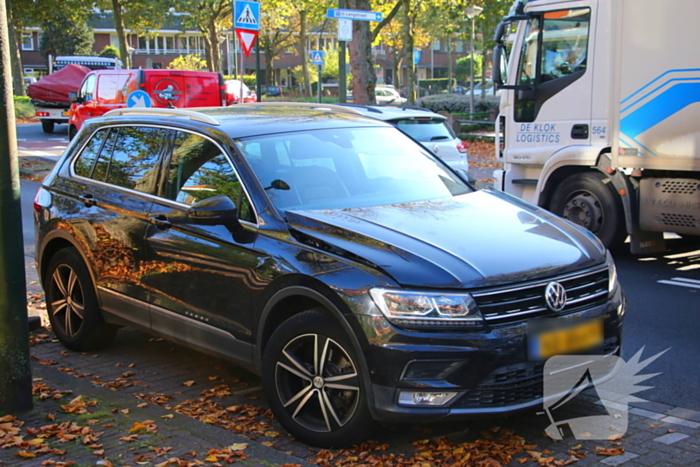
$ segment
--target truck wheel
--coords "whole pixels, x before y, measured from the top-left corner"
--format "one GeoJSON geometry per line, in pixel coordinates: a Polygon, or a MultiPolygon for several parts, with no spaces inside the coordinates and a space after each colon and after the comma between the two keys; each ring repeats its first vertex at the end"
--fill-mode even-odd
{"type": "Polygon", "coordinates": [[[75,126],[71,125],[69,126],[68,135],[68,140],[69,142],[73,140],[75,137],[77,133],[77,130],[75,126]]]}
{"type": "Polygon", "coordinates": [[[367,395],[363,382],[361,366],[348,337],[341,327],[321,309],[313,309],[294,316],[282,323],[272,335],[264,352],[262,367],[262,377],[267,399],[276,418],[294,437],[309,444],[324,447],[350,446],[369,436],[373,421],[367,405],[367,395]]]}
{"type": "Polygon", "coordinates": [[[627,235],[624,220],[624,213],[620,197],[614,190],[611,183],[605,183],[606,177],[598,173],[590,172],[571,175],[562,181],[554,191],[549,207],[550,211],[593,232],[603,243],[608,248],[613,249],[623,243],[627,235]]]}
{"type": "Polygon", "coordinates": [[[50,120],[43,120],[41,121],[43,132],[46,133],[53,133],[54,129],[54,122],[50,120]]]}

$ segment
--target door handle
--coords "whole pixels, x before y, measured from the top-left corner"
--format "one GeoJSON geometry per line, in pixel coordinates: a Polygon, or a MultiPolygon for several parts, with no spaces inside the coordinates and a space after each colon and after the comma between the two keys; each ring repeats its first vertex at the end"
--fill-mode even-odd
{"type": "Polygon", "coordinates": [[[91,194],[86,194],[79,196],[79,199],[87,206],[92,206],[96,205],[97,201],[91,194]]]}
{"type": "Polygon", "coordinates": [[[571,137],[573,139],[588,139],[589,133],[589,126],[586,124],[576,124],[572,126],[571,137]]]}
{"type": "Polygon", "coordinates": [[[172,223],[168,220],[166,216],[162,214],[160,214],[155,216],[151,216],[151,222],[155,224],[157,228],[161,230],[165,230],[171,227],[172,223]]]}

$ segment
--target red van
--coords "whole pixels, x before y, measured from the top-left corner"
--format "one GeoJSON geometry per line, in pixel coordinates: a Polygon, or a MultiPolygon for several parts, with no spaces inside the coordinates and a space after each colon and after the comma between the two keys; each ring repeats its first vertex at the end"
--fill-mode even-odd
{"type": "Polygon", "coordinates": [[[96,70],[86,75],[78,92],[71,94],[71,103],[69,122],[69,141],[73,138],[86,119],[100,116],[111,110],[130,106],[153,107],[167,107],[171,108],[225,106],[225,89],[223,77],[220,73],[211,72],[158,69],[139,70],[96,70]],[[128,102],[131,95],[132,102],[128,102]],[[143,91],[145,94],[135,91],[143,91]]]}

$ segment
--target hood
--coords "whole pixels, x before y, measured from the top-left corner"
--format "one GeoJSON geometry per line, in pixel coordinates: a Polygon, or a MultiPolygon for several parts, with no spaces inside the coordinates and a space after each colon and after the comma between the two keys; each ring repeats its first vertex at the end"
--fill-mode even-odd
{"type": "Polygon", "coordinates": [[[541,278],[575,271],[603,263],[605,259],[605,251],[594,239],[569,223],[543,210],[498,191],[487,189],[448,199],[383,206],[315,211],[287,211],[287,220],[291,229],[342,250],[373,264],[403,286],[437,288],[468,288],[492,286],[541,278]]]}

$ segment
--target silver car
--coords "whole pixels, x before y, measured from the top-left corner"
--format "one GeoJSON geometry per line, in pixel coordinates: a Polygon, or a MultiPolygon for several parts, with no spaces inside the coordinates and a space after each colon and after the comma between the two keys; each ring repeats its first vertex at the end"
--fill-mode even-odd
{"type": "Polygon", "coordinates": [[[351,104],[346,106],[364,115],[390,123],[420,143],[426,148],[435,154],[454,169],[468,170],[467,148],[464,142],[460,140],[447,122],[447,117],[422,108],[405,106],[363,106],[351,104]]]}

